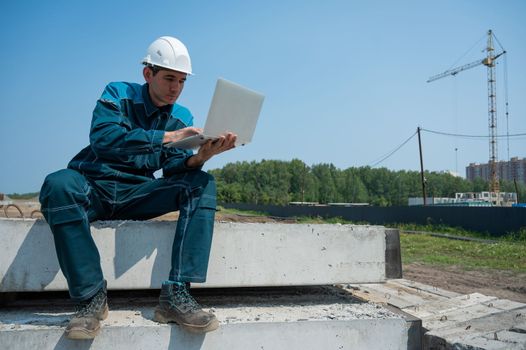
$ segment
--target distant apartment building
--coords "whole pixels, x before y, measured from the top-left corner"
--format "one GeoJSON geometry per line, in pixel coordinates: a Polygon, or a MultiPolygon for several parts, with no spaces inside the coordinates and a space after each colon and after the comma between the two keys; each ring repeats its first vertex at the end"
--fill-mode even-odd
{"type": "MultiPolygon", "coordinates": [[[[497,174],[499,179],[504,180],[512,181],[515,179],[519,182],[526,184],[526,158],[513,157],[508,161],[501,161],[497,162],[497,174]]],[[[487,163],[481,164],[475,163],[471,163],[466,168],[466,178],[469,180],[473,180],[476,178],[481,178],[487,181],[490,181],[491,174],[490,165],[487,163]]]]}

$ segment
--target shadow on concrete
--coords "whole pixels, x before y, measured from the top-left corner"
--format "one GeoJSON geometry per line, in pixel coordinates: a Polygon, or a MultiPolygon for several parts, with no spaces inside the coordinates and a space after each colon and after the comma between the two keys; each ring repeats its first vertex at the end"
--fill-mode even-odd
{"type": "Polygon", "coordinates": [[[136,222],[121,222],[115,229],[115,247],[114,264],[115,278],[119,278],[136,264],[143,259],[154,259],[152,269],[150,272],[150,288],[160,288],[162,281],[168,279],[171,266],[171,259],[172,243],[175,232],[175,225],[171,223],[162,223],[158,222],[154,225],[169,225],[171,230],[159,230],[150,228],[153,223],[145,221],[140,223],[136,222]],[[169,234],[169,239],[165,236],[169,234]],[[170,241],[170,245],[165,243],[170,241]],[[155,257],[151,256],[155,253],[155,257]]]}
{"type": "Polygon", "coordinates": [[[64,334],[62,334],[62,335],[58,341],[54,348],[54,350],[83,350],[90,349],[94,340],[95,339],[83,340],[73,340],[66,338],[64,334]]]}
{"type": "Polygon", "coordinates": [[[168,346],[168,350],[177,350],[181,349],[190,350],[197,350],[201,349],[205,338],[206,334],[197,334],[188,332],[184,330],[180,327],[176,325],[170,325],[170,338],[168,346]]]}
{"type": "MultiPolygon", "coordinates": [[[[175,223],[154,223],[158,225],[168,225],[160,230],[151,227],[152,223],[147,221],[142,222],[110,221],[108,222],[96,222],[91,224],[99,228],[110,227],[115,230],[115,250],[113,259],[115,279],[119,278],[143,259],[153,259],[151,271],[143,271],[150,275],[150,288],[160,288],[161,282],[169,276],[173,235],[175,234],[175,223]]],[[[16,249],[16,253],[5,273],[1,278],[0,287],[0,292],[39,291],[44,291],[49,284],[56,278],[60,271],[52,234],[47,223],[43,220],[36,220],[32,225],[21,243],[10,241],[11,251],[16,249]]],[[[108,252],[101,252],[101,259],[107,258],[108,252]]],[[[106,275],[111,274],[111,271],[105,271],[106,275]]]]}
{"type": "Polygon", "coordinates": [[[53,237],[48,225],[44,220],[36,220],[33,224],[19,247],[15,256],[6,272],[2,278],[0,285],[0,292],[17,291],[43,291],[55,278],[60,270],[55,251],[53,237]]]}
{"type": "MultiPolygon", "coordinates": [[[[178,350],[182,349],[187,350],[198,350],[202,347],[206,334],[191,333],[185,330],[180,326],[174,323],[167,323],[169,324],[158,325],[161,327],[156,327],[158,332],[162,335],[157,335],[166,340],[167,331],[169,334],[169,341],[166,349],[171,350],[178,350]]],[[[141,316],[145,319],[149,320],[157,324],[154,320],[154,308],[150,308],[141,312],[141,316]]]]}

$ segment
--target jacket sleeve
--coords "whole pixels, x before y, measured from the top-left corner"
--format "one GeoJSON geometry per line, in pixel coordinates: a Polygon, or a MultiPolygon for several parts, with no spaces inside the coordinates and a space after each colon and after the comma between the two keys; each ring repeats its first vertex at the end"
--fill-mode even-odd
{"type": "Polygon", "coordinates": [[[159,168],[159,159],[162,148],[162,140],[164,136],[164,130],[146,130],[139,128],[133,128],[125,110],[125,106],[121,104],[118,89],[115,85],[109,84],[105,89],[94,110],[90,133],[90,144],[94,153],[100,158],[118,161],[137,168],[159,168]]]}
{"type": "MultiPolygon", "coordinates": [[[[201,169],[201,167],[197,168],[190,168],[186,166],[187,159],[193,155],[193,151],[189,150],[165,147],[163,150],[161,157],[161,161],[164,177],[168,177],[186,171],[201,169]]],[[[193,117],[189,110],[179,105],[175,105],[174,108],[173,113],[175,117],[169,120],[166,127],[166,131],[171,131],[176,130],[193,125],[193,117]]]]}
{"type": "Polygon", "coordinates": [[[192,170],[196,170],[198,168],[190,168],[186,166],[187,159],[193,155],[193,151],[171,148],[166,148],[163,152],[164,158],[165,160],[162,165],[163,173],[163,177],[169,177],[178,173],[192,170]]]}

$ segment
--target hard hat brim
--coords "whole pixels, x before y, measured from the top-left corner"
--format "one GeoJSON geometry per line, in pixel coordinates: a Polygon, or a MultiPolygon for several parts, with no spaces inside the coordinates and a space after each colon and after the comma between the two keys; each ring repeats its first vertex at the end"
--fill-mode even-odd
{"type": "Polygon", "coordinates": [[[155,67],[159,67],[168,70],[177,72],[184,73],[191,76],[195,75],[194,73],[182,70],[173,69],[173,68],[166,65],[158,64],[154,64],[145,60],[143,60],[142,63],[143,65],[148,66],[155,67]]]}

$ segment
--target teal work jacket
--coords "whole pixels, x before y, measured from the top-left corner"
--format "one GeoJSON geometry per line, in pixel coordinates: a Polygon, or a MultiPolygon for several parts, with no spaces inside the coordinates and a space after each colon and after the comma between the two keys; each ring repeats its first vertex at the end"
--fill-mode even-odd
{"type": "Polygon", "coordinates": [[[164,106],[160,108],[154,105],[148,93],[148,84],[143,85],[123,82],[114,82],[107,85],[94,110],[90,132],[90,145],[81,150],[68,164],[68,168],[76,170],[88,177],[97,180],[119,180],[127,182],[141,182],[153,179],[155,171],[162,169],[165,178],[190,169],[186,167],[185,162],[192,155],[192,151],[173,148],[163,147],[162,141],[165,131],[172,131],[193,125],[193,117],[189,110],[177,104],[164,106]]]}

